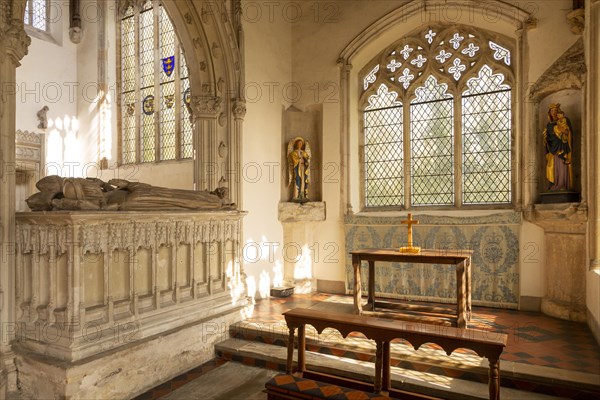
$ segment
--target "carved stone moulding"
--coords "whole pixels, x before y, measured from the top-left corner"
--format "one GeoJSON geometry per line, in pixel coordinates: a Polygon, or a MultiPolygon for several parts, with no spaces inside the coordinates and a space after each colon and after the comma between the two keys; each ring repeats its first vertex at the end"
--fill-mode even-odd
{"type": "Polygon", "coordinates": [[[191,106],[194,117],[202,117],[206,116],[216,118],[221,109],[222,103],[222,98],[215,96],[193,96],[191,100],[191,106]]]}
{"type": "Polygon", "coordinates": [[[582,89],[587,69],[585,63],[584,47],[583,40],[579,39],[548,68],[530,89],[529,93],[529,97],[534,100],[538,101],[553,93],[567,89],[582,89]]]}

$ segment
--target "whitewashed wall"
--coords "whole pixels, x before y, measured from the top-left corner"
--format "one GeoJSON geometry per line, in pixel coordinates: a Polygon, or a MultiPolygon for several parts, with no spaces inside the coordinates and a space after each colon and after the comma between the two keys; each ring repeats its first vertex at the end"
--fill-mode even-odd
{"type": "Polygon", "coordinates": [[[81,135],[78,128],[77,97],[78,86],[77,81],[77,46],[70,42],[68,35],[68,2],[59,1],[53,4],[51,15],[52,31],[50,35],[31,35],[32,39],[28,54],[22,61],[16,73],[17,96],[16,100],[16,128],[23,131],[42,132],[38,127],[38,121],[36,114],[42,107],[49,106],[47,115],[49,124],[45,132],[47,141],[47,162],[53,174],[57,171],[68,171],[63,162],[81,162],[77,148],[81,135]]]}
{"type": "Polygon", "coordinates": [[[281,14],[275,13],[270,17],[268,7],[261,2],[247,2],[244,6],[246,11],[243,25],[245,33],[246,90],[247,112],[244,125],[242,173],[240,177],[243,183],[243,209],[250,212],[244,220],[244,248],[242,254],[244,258],[244,269],[248,277],[248,294],[257,298],[268,296],[269,288],[273,281],[281,277],[283,265],[282,253],[283,245],[283,230],[277,215],[278,205],[280,197],[282,136],[283,112],[291,104],[282,93],[280,85],[292,80],[292,26],[282,18],[281,14]]]}

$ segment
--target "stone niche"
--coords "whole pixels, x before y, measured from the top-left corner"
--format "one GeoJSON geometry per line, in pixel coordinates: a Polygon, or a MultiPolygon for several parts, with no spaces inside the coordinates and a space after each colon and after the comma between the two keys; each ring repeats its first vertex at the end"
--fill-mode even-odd
{"type": "Polygon", "coordinates": [[[309,248],[314,242],[314,233],[318,228],[318,223],[326,219],[326,209],[325,204],[322,200],[322,184],[324,168],[322,164],[322,148],[323,144],[322,135],[322,105],[318,104],[301,110],[293,106],[284,111],[283,115],[281,160],[282,164],[281,200],[278,209],[278,218],[283,227],[284,248],[298,249],[297,257],[293,256],[284,257],[284,279],[283,286],[288,287],[295,287],[295,293],[308,293],[316,290],[316,280],[313,273],[312,259],[309,248]],[[288,185],[289,173],[287,162],[288,146],[289,142],[297,137],[302,137],[310,143],[311,148],[310,171],[310,179],[308,195],[310,201],[302,203],[292,202],[293,194],[293,187],[288,185]]]}
{"type": "Polygon", "coordinates": [[[281,161],[282,167],[281,202],[289,202],[292,198],[292,188],[288,183],[287,148],[290,141],[297,137],[302,137],[310,143],[312,153],[310,161],[310,172],[309,197],[311,201],[322,201],[322,195],[322,105],[316,105],[303,111],[292,106],[283,112],[282,143],[281,161]]]}
{"type": "Polygon", "coordinates": [[[567,202],[563,200],[554,204],[531,204],[523,214],[526,219],[544,229],[545,250],[545,294],[541,302],[541,312],[557,318],[582,322],[586,320],[585,295],[586,290],[585,279],[587,267],[586,252],[586,226],[588,217],[585,194],[579,203],[579,194],[582,190],[582,165],[586,164],[585,154],[586,132],[582,129],[583,85],[587,73],[585,62],[583,40],[579,39],[546,70],[530,90],[529,96],[535,106],[533,118],[537,121],[534,132],[535,140],[537,165],[532,174],[536,173],[537,184],[532,197],[541,203],[542,192],[547,197],[548,182],[545,173],[546,164],[542,133],[548,117],[548,106],[552,103],[560,103],[562,109],[570,120],[573,128],[573,184],[574,200],[567,202]]]}
{"type": "Polygon", "coordinates": [[[572,165],[573,177],[573,186],[571,191],[581,193],[581,162],[584,150],[582,146],[582,122],[583,98],[582,91],[578,89],[564,89],[551,94],[546,97],[539,102],[537,117],[538,124],[536,146],[538,153],[538,158],[541,162],[537,169],[538,182],[537,189],[538,193],[543,193],[547,191],[549,183],[546,178],[545,171],[546,166],[545,161],[545,151],[542,134],[548,117],[548,108],[551,103],[561,103],[561,109],[570,120],[573,130],[573,136],[572,140],[573,148],[573,161],[572,165]]]}
{"type": "Polygon", "coordinates": [[[548,106],[552,103],[560,103],[562,109],[570,120],[573,128],[573,192],[581,192],[581,178],[582,158],[584,154],[582,143],[586,142],[582,138],[585,134],[582,129],[583,94],[582,90],[586,72],[583,43],[583,39],[579,39],[548,68],[530,89],[529,96],[536,106],[534,118],[537,122],[535,126],[535,142],[538,163],[536,168],[527,172],[532,175],[528,179],[537,179],[536,193],[534,197],[539,199],[541,193],[546,192],[549,184],[545,174],[545,151],[542,132],[548,119],[548,106]]]}
{"type": "Polygon", "coordinates": [[[30,398],[130,398],[214,357],[214,343],[228,337],[228,326],[240,320],[246,300],[239,260],[242,211],[189,212],[185,211],[142,212],[61,212],[17,213],[15,350],[20,382],[30,398]]]}

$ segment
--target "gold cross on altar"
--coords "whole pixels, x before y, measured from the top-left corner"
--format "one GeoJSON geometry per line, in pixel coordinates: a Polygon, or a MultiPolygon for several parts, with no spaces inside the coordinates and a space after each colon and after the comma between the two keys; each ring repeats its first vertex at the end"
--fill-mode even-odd
{"type": "Polygon", "coordinates": [[[400,250],[401,253],[420,253],[421,247],[413,247],[413,243],[412,224],[419,224],[419,220],[412,220],[412,213],[408,213],[408,219],[401,221],[402,224],[406,224],[408,228],[408,247],[401,247],[400,250]]]}

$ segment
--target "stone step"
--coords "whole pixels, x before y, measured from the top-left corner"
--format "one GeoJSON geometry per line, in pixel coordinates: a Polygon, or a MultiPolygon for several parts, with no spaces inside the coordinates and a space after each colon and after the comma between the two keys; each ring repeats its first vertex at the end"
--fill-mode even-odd
{"type": "MultiPolygon", "coordinates": [[[[598,375],[505,361],[500,361],[501,385],[507,388],[521,389],[542,394],[557,395],[582,400],[600,398],[600,379],[598,375]]],[[[432,345],[424,345],[417,351],[407,342],[393,343],[391,347],[392,355],[392,366],[423,372],[486,384],[488,379],[488,365],[487,360],[468,350],[459,349],[449,356],[442,350],[432,345]]],[[[344,338],[334,329],[326,329],[320,335],[311,326],[307,326],[306,334],[307,340],[307,350],[357,360],[375,362],[375,343],[364,338],[351,336],[344,338]]],[[[284,322],[268,323],[243,321],[230,327],[230,334],[232,338],[254,341],[286,347],[288,338],[288,329],[284,322]]]]}
{"type": "MultiPolygon", "coordinates": [[[[450,400],[479,400],[488,398],[488,384],[474,382],[435,374],[396,367],[391,367],[391,374],[392,386],[397,389],[450,400]]],[[[287,349],[281,346],[254,341],[239,339],[229,339],[215,345],[215,349],[218,356],[228,360],[261,366],[275,365],[282,369],[286,363],[287,349]]],[[[368,382],[372,382],[374,374],[374,363],[308,351],[306,355],[307,368],[319,372],[368,382]]],[[[501,387],[500,395],[503,400],[540,400],[563,399],[568,398],[545,395],[511,388],[501,387]]],[[[294,355],[296,361],[297,354],[295,350],[294,355]]]]}

